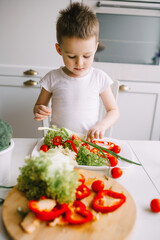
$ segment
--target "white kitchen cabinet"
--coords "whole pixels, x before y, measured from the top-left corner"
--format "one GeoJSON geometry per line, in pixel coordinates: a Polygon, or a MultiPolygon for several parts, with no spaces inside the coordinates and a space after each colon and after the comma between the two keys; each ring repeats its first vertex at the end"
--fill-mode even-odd
{"type": "Polygon", "coordinates": [[[26,76],[4,75],[3,77],[1,74],[0,79],[0,118],[7,122],[12,126],[13,132],[13,138],[35,138],[42,137],[43,133],[37,129],[37,128],[43,124],[42,122],[34,122],[33,108],[36,101],[40,92],[40,87],[38,84],[40,77],[26,76]],[[23,84],[27,81],[32,81],[38,85],[33,86],[23,84]]]}
{"type": "Polygon", "coordinates": [[[119,81],[120,89],[118,97],[118,102],[120,113],[120,117],[118,122],[114,126],[112,132],[112,137],[120,139],[125,139],[136,140],[134,139],[143,140],[160,140],[160,83],[154,83],[132,82],[123,81],[119,81]]]}
{"type": "Polygon", "coordinates": [[[118,80],[119,84],[119,91],[117,101],[119,107],[120,113],[120,117],[112,128],[112,132],[110,137],[119,139],[130,140],[160,140],[160,66],[147,66],[127,64],[119,64],[105,63],[95,62],[93,66],[105,70],[113,80],[118,80]]]}

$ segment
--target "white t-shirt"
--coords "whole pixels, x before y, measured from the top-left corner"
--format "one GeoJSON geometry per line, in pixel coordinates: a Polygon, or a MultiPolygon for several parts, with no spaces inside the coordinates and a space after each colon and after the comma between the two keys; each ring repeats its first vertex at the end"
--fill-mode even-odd
{"type": "Polygon", "coordinates": [[[52,107],[51,124],[55,125],[60,128],[63,127],[67,128],[73,131],[85,134],[89,131],[88,130],[96,124],[98,120],[99,106],[99,95],[109,86],[113,83],[110,77],[103,71],[92,67],[87,75],[83,77],[76,78],[66,75],[61,67],[60,69],[53,70],[46,74],[45,78],[42,78],[40,82],[42,87],[49,92],[52,93],[52,101],[51,99],[52,107]]]}

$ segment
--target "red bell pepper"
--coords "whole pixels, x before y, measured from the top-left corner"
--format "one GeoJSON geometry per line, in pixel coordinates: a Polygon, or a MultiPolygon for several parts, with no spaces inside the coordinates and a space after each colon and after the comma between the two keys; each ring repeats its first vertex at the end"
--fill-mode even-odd
{"type": "Polygon", "coordinates": [[[70,143],[73,151],[76,153],[77,153],[77,148],[72,140],[67,140],[62,144],[64,145],[66,143],[70,143]]]}
{"type": "Polygon", "coordinates": [[[115,192],[111,190],[101,190],[103,191],[99,191],[95,197],[92,204],[94,210],[98,212],[105,213],[111,212],[114,211],[122,205],[126,200],[126,196],[124,194],[115,192]],[[104,201],[103,197],[106,196],[104,195],[109,196],[113,198],[120,199],[120,200],[113,203],[113,205],[109,205],[109,206],[104,205],[104,201]]]}
{"type": "Polygon", "coordinates": [[[61,144],[62,142],[62,137],[58,136],[55,136],[52,140],[53,145],[57,146],[61,144]]]}
{"type": "Polygon", "coordinates": [[[97,144],[102,144],[106,145],[107,149],[112,151],[113,147],[114,149],[115,144],[111,142],[107,141],[95,140],[92,141],[93,143],[99,145],[97,144]]]}
{"type": "Polygon", "coordinates": [[[46,198],[48,197],[43,196],[39,199],[41,200],[31,200],[28,205],[30,210],[34,212],[36,217],[41,220],[44,221],[49,221],[54,219],[59,216],[67,210],[68,206],[68,205],[64,203],[64,204],[61,205],[56,203],[55,200],[51,199],[46,198]]]}
{"type": "Polygon", "coordinates": [[[50,212],[48,212],[44,211],[35,213],[35,216],[39,219],[43,221],[49,221],[53,220],[61,215],[65,212],[67,211],[68,207],[68,205],[64,203],[64,204],[59,205],[58,203],[50,212]]]}
{"type": "Polygon", "coordinates": [[[78,181],[82,183],[80,184],[84,184],[85,182],[85,178],[83,174],[81,173],[79,173],[80,177],[78,181]]]}
{"type": "Polygon", "coordinates": [[[65,215],[65,219],[71,224],[82,224],[93,220],[93,214],[88,210],[86,208],[85,204],[80,201],[76,200],[75,200],[72,206],[68,207],[68,209],[65,215]],[[75,214],[77,214],[81,216],[81,218],[77,218],[76,219],[75,214]]]}
{"type": "Polygon", "coordinates": [[[80,184],[76,190],[76,199],[80,200],[86,198],[84,197],[88,197],[90,194],[90,190],[86,185],[82,183],[81,186],[80,184]]]}

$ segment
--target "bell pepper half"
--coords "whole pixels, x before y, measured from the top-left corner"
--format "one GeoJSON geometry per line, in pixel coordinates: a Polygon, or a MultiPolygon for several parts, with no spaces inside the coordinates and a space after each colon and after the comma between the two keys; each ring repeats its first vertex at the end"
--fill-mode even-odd
{"type": "Polygon", "coordinates": [[[64,204],[61,205],[57,203],[56,202],[55,200],[46,198],[47,197],[43,196],[39,199],[41,200],[33,200],[29,201],[28,205],[30,210],[35,213],[35,216],[39,219],[43,221],[49,221],[54,219],[59,216],[67,210],[68,206],[68,205],[64,203],[64,204]]]}
{"type": "Polygon", "coordinates": [[[82,224],[93,220],[93,214],[88,210],[87,209],[84,203],[80,202],[82,201],[75,200],[73,204],[73,205],[70,206],[65,214],[65,219],[71,224],[82,224]],[[76,217],[78,213],[78,215],[80,216],[76,217]]]}
{"type": "Polygon", "coordinates": [[[103,191],[99,191],[95,197],[92,204],[93,209],[97,212],[106,213],[114,211],[120,207],[124,202],[125,204],[126,198],[126,196],[124,194],[115,192],[111,190],[101,190],[103,191]],[[115,202],[111,205],[104,205],[104,199],[103,199],[105,195],[113,198],[119,199],[119,200],[115,202]]]}
{"type": "Polygon", "coordinates": [[[84,199],[84,198],[89,196],[90,194],[90,190],[83,182],[81,185],[80,184],[76,190],[76,199],[79,200],[84,199]]]}
{"type": "Polygon", "coordinates": [[[53,220],[61,215],[67,211],[68,207],[68,205],[64,203],[65,204],[58,204],[49,212],[44,211],[35,213],[35,216],[39,219],[43,221],[49,221],[53,220]]]}

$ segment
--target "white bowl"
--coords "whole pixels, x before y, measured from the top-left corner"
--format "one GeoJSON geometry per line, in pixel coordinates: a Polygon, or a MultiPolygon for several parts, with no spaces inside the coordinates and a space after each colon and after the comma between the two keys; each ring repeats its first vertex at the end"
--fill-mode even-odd
{"type": "Polygon", "coordinates": [[[9,146],[9,147],[1,151],[0,152],[0,185],[5,185],[9,184],[11,175],[11,167],[12,151],[14,146],[14,142],[11,138],[11,142],[9,146]]]}

